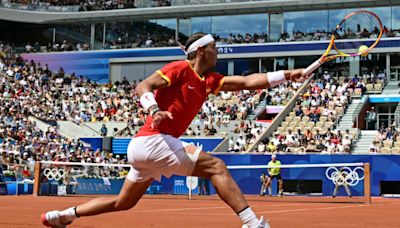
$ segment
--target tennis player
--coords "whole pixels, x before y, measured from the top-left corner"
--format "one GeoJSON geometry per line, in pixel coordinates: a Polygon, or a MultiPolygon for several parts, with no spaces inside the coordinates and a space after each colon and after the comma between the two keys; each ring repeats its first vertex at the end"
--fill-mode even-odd
{"type": "MultiPolygon", "coordinates": [[[[268,171],[269,174],[266,185],[266,188],[268,188],[269,194],[271,197],[272,195],[272,191],[271,187],[270,187],[274,178],[276,178],[278,181],[278,186],[279,190],[278,194],[279,196],[283,196],[283,180],[280,173],[280,168],[278,167],[274,168],[269,168],[268,171]]],[[[268,164],[268,166],[280,166],[281,164],[281,162],[276,158],[276,154],[272,154],[271,156],[271,160],[268,164]]]]}
{"type": "Polygon", "coordinates": [[[136,88],[141,104],[148,115],[145,124],[131,141],[127,149],[128,161],[132,166],[118,196],[97,198],[81,205],[75,206],[62,211],[52,211],[42,214],[41,218],[44,225],[55,227],[63,227],[79,217],[96,215],[109,212],[127,210],[133,207],[142,196],[153,180],[160,180],[162,176],[168,177],[172,175],[197,176],[210,179],[218,194],[237,214],[243,223],[243,227],[270,227],[263,218],[258,218],[249,206],[239,188],[231,176],[222,160],[206,153],[196,146],[184,142],[178,139],[185,131],[198,112],[208,95],[212,93],[216,94],[220,91],[253,90],[276,86],[288,80],[297,81],[304,81],[306,77],[302,69],[272,72],[267,74],[257,73],[247,76],[233,76],[225,77],[210,70],[216,66],[217,60],[217,51],[215,41],[210,34],[197,33],[188,38],[185,49],[188,59],[169,63],[140,83],[136,88]]]}

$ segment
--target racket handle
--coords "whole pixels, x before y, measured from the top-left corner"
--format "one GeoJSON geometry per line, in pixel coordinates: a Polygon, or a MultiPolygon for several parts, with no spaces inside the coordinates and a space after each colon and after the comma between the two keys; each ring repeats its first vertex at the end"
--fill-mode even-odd
{"type": "Polygon", "coordinates": [[[305,69],[303,72],[305,75],[309,75],[310,74],[320,66],[322,65],[322,61],[321,63],[320,59],[317,60],[305,69]]]}

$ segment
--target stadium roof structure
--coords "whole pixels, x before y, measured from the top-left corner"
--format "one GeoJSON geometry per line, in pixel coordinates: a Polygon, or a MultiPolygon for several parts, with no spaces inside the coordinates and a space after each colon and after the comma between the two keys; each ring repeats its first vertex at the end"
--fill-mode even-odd
{"type": "Polygon", "coordinates": [[[400,0],[308,0],[271,0],[267,1],[232,3],[207,4],[201,5],[175,6],[165,7],[128,9],[99,11],[71,12],[49,12],[37,11],[19,10],[4,8],[0,8],[0,20],[5,20],[19,22],[24,22],[42,24],[91,23],[99,23],[119,21],[133,21],[154,19],[177,18],[184,18],[205,16],[226,15],[266,13],[276,13],[294,11],[353,8],[361,8],[400,5],[400,0]]]}

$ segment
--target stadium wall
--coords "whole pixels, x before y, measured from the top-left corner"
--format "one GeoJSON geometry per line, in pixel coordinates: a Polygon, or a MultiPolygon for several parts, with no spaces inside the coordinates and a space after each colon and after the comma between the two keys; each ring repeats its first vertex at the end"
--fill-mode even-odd
{"type": "MultiPolygon", "coordinates": [[[[400,175],[397,174],[400,172],[400,156],[386,155],[321,155],[314,154],[310,155],[277,155],[282,164],[316,164],[339,163],[344,163],[369,162],[371,166],[371,196],[377,196],[381,195],[381,185],[383,181],[400,181],[400,175]]],[[[281,169],[283,180],[322,180],[322,193],[327,196],[332,195],[335,185],[326,176],[325,172],[327,168],[310,168],[306,169],[281,169]]],[[[231,174],[245,194],[259,194],[260,186],[259,176],[261,175],[262,170],[256,170],[245,169],[241,170],[231,170],[231,174]]],[[[228,165],[265,165],[271,160],[269,155],[220,155],[215,155],[223,160],[228,165]]],[[[173,177],[170,179],[163,179],[161,185],[165,185],[164,191],[172,193],[174,189],[165,188],[174,184],[175,180],[182,180],[182,177],[173,177]]],[[[350,187],[353,195],[358,196],[363,195],[363,189],[364,182],[360,181],[355,187],[350,187]]],[[[339,195],[345,195],[344,189],[340,189],[339,195]]],[[[273,189],[276,190],[276,180],[273,184],[273,189]]],[[[215,195],[215,192],[211,187],[211,193],[215,195]]]]}
{"type": "MultiPolygon", "coordinates": [[[[382,194],[381,187],[383,182],[400,181],[400,156],[388,155],[322,155],[313,154],[309,155],[277,155],[282,164],[315,164],[369,162],[371,169],[371,196],[379,196],[382,194]]],[[[327,168],[304,168],[292,169],[282,169],[281,172],[284,182],[290,180],[310,180],[322,182],[322,193],[326,196],[332,195],[335,185],[326,177],[326,173],[327,168]]],[[[80,194],[117,194],[124,180],[112,180],[111,184],[107,181],[99,179],[82,179],[79,179],[79,185],[77,191],[80,194]]],[[[264,170],[260,169],[241,169],[237,170],[231,170],[231,174],[245,194],[259,194],[260,188],[260,184],[259,177],[264,170]]],[[[148,193],[184,194],[188,194],[187,181],[187,177],[173,176],[168,179],[163,177],[161,182],[154,182],[148,193]]],[[[270,155],[225,155],[217,154],[216,156],[224,160],[227,165],[266,165],[270,159],[270,155]]],[[[364,183],[362,180],[354,187],[350,187],[353,196],[359,196],[363,195],[363,187],[364,183]]],[[[345,191],[341,188],[338,195],[345,195],[345,191]]],[[[215,195],[215,190],[210,186],[210,193],[215,195]]],[[[272,188],[276,191],[276,182],[274,180],[272,188]]],[[[196,195],[197,188],[193,191],[196,195]]]]}
{"type": "MultiPolygon", "coordinates": [[[[382,181],[400,181],[400,156],[392,155],[325,155],[312,154],[308,155],[278,155],[278,160],[280,160],[282,164],[315,164],[338,163],[345,163],[368,162],[371,166],[371,195],[378,196],[381,194],[381,190],[380,186],[382,181]]],[[[270,160],[270,155],[215,155],[224,160],[227,165],[266,165],[270,160]]],[[[328,195],[332,194],[334,186],[325,176],[325,170],[320,170],[324,173],[319,172],[313,173],[316,171],[310,168],[311,172],[302,170],[301,173],[294,171],[282,170],[282,176],[284,180],[300,178],[312,179],[316,177],[323,177],[323,185],[327,185],[323,189],[323,193],[328,195]]],[[[245,193],[257,194],[259,190],[259,177],[261,173],[254,173],[250,179],[245,179],[241,173],[233,174],[235,179],[245,193]]],[[[361,183],[351,190],[360,195],[363,182],[359,182],[361,183]]]]}

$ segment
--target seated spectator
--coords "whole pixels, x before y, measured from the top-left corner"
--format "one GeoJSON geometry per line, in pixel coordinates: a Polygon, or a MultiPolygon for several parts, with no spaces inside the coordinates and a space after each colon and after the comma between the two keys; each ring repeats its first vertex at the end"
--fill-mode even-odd
{"type": "Polygon", "coordinates": [[[282,138],[280,141],[279,139],[279,144],[277,146],[277,151],[280,152],[285,152],[287,147],[287,145],[283,143],[282,138]]]}
{"type": "Polygon", "coordinates": [[[353,140],[351,140],[349,135],[347,135],[343,138],[342,143],[342,144],[344,147],[345,152],[349,153],[351,149],[352,141],[353,140]]]}
{"type": "Polygon", "coordinates": [[[308,144],[306,148],[306,152],[316,152],[316,148],[315,141],[313,140],[311,140],[309,144],[308,144]]]}
{"type": "Polygon", "coordinates": [[[258,144],[257,148],[257,152],[262,153],[264,153],[266,151],[266,147],[264,143],[263,144],[262,142],[258,144]]]}
{"type": "Polygon", "coordinates": [[[326,151],[327,147],[324,145],[325,144],[320,141],[322,140],[316,140],[316,146],[315,151],[318,152],[322,153],[322,152],[326,151]]]}
{"type": "Polygon", "coordinates": [[[272,153],[276,152],[277,148],[271,140],[270,142],[267,146],[267,151],[271,153],[272,153]]]}
{"type": "Polygon", "coordinates": [[[190,127],[186,130],[185,135],[190,136],[194,136],[195,135],[194,132],[191,127],[190,127]]]}
{"type": "Polygon", "coordinates": [[[377,153],[377,149],[375,145],[373,143],[369,148],[369,153],[372,154],[376,154],[377,153]]]}
{"type": "Polygon", "coordinates": [[[218,132],[217,131],[211,123],[210,125],[208,135],[214,135],[218,132]]]}

